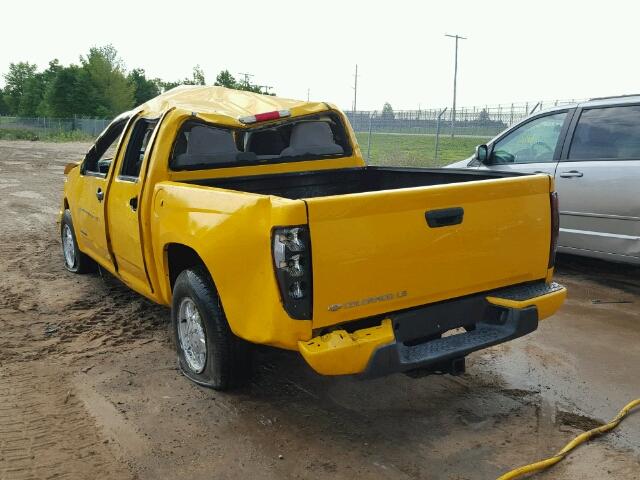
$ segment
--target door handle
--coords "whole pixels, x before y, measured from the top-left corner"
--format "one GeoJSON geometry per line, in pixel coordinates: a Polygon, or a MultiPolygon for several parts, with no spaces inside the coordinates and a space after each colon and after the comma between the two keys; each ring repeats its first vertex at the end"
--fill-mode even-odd
{"type": "Polygon", "coordinates": [[[460,224],[463,220],[464,212],[463,208],[459,207],[455,207],[453,208],[449,208],[433,210],[425,212],[425,216],[427,223],[431,228],[435,228],[460,224]]]}
{"type": "Polygon", "coordinates": [[[96,193],[96,197],[99,202],[102,202],[104,198],[104,194],[103,190],[99,187],[98,186],[96,193]]]}
{"type": "Polygon", "coordinates": [[[132,198],[129,201],[129,205],[132,211],[136,212],[138,205],[138,198],[137,196],[132,198]]]}
{"type": "Polygon", "coordinates": [[[560,177],[564,178],[583,177],[583,173],[579,171],[575,170],[573,170],[569,171],[560,173],[560,177]]]}

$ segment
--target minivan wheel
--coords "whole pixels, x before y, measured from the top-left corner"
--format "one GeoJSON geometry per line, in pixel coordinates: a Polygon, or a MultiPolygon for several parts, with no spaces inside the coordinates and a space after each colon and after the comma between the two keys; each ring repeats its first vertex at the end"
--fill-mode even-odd
{"type": "Polygon", "coordinates": [[[195,267],[181,272],[174,285],[172,307],[172,322],[179,365],[184,375],[198,384],[219,390],[226,390],[240,385],[246,381],[250,373],[251,357],[250,344],[237,337],[231,332],[212,281],[207,271],[202,267],[195,267]]]}
{"type": "Polygon", "coordinates": [[[73,273],[86,273],[95,271],[97,266],[94,260],[83,253],[79,250],[74,230],[70,211],[65,209],[61,223],[61,238],[64,263],[66,269],[73,273]]]}

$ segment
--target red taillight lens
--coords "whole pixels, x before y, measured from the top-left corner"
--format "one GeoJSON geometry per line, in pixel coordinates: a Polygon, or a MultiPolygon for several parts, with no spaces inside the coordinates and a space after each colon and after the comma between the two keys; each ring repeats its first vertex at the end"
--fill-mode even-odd
{"type": "Polygon", "coordinates": [[[558,241],[559,229],[559,209],[558,196],[557,192],[551,192],[550,197],[551,223],[551,235],[549,259],[548,268],[554,267],[555,263],[556,253],[558,241]]]}

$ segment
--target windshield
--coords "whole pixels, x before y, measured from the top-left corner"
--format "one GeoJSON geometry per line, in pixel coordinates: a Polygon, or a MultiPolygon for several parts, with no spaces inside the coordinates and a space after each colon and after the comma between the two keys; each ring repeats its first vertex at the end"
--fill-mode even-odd
{"type": "Polygon", "coordinates": [[[248,129],[232,129],[195,121],[186,122],[179,132],[175,140],[170,164],[171,170],[191,170],[238,166],[267,163],[276,163],[351,156],[351,148],[344,126],[337,114],[329,112],[324,114],[300,118],[269,126],[258,126],[248,129]]]}

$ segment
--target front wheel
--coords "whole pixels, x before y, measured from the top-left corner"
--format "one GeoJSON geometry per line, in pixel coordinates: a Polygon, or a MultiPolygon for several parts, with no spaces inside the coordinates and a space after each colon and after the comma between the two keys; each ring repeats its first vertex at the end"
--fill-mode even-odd
{"type": "Polygon", "coordinates": [[[64,262],[65,268],[72,273],[86,273],[96,271],[97,264],[89,257],[79,250],[71,217],[70,211],[65,209],[61,222],[61,238],[64,262]]]}
{"type": "Polygon", "coordinates": [[[233,334],[227,322],[214,286],[207,271],[200,266],[183,271],[177,278],[173,289],[172,316],[173,329],[180,368],[187,377],[196,383],[219,390],[226,390],[241,384],[249,377],[251,360],[250,345],[233,334]]]}

